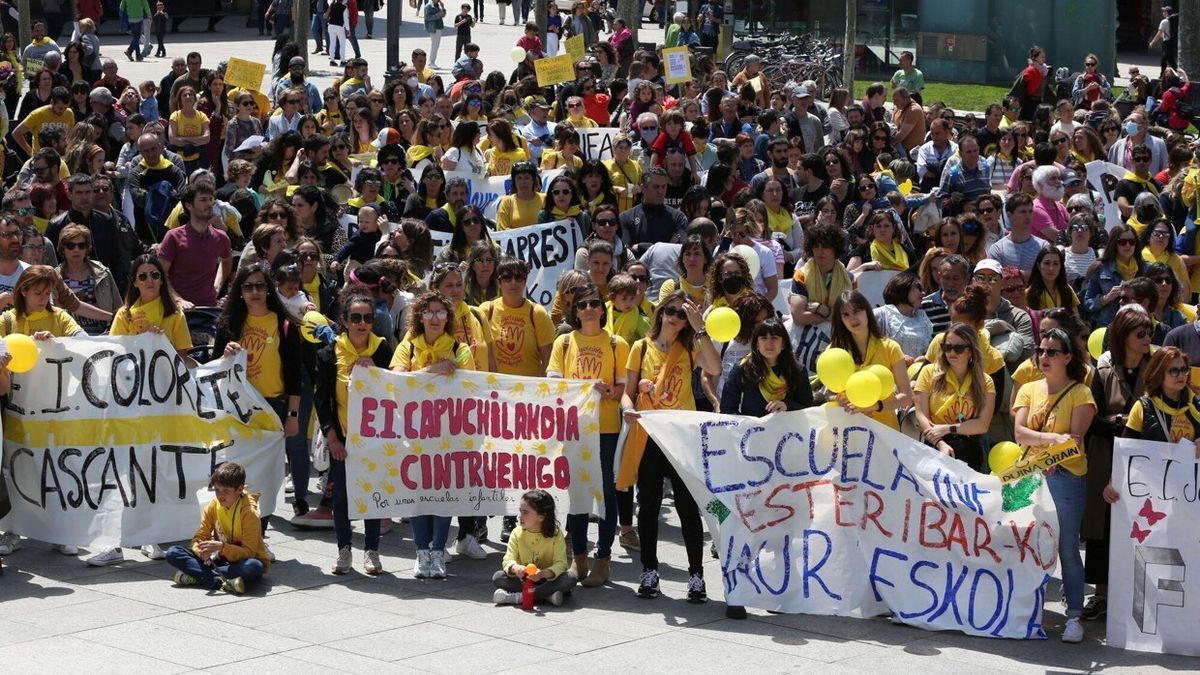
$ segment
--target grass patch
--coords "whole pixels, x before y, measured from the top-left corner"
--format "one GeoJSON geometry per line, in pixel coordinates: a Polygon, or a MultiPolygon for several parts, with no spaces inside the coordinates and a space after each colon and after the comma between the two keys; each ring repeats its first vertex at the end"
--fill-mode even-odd
{"type": "MultiPolygon", "coordinates": [[[[977,84],[943,83],[927,82],[922,97],[926,104],[941,101],[955,111],[982,113],[990,103],[1000,103],[1008,91],[1008,86],[977,84]]],[[[855,82],[855,100],[860,101],[865,95],[866,88],[874,81],[863,81],[855,82]]]]}

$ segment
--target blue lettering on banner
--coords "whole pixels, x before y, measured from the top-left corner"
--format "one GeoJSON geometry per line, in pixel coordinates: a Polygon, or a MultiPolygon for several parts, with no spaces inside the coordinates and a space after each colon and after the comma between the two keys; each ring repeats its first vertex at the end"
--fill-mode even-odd
{"type": "Polygon", "coordinates": [[[715,494],[740,490],[746,487],[745,483],[740,482],[717,486],[712,485],[712,470],[710,458],[725,456],[727,451],[723,448],[716,450],[709,450],[709,429],[715,427],[736,426],[736,421],[728,420],[717,422],[709,422],[701,425],[701,453],[704,469],[704,475],[706,486],[715,494]]]}
{"type": "Polygon", "coordinates": [[[803,561],[804,565],[803,576],[803,593],[806,598],[810,597],[809,579],[813,579],[830,598],[840,600],[842,596],[833,592],[822,578],[817,574],[828,561],[832,553],[833,543],[831,537],[826,533],[818,530],[804,529],[803,534],[803,561]],[[815,565],[810,563],[810,546],[809,541],[811,536],[818,536],[825,541],[825,549],[823,555],[815,565]]]}

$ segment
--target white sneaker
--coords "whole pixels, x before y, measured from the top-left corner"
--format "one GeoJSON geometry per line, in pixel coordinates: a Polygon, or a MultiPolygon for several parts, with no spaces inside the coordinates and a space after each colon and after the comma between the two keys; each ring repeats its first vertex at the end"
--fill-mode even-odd
{"type": "Polygon", "coordinates": [[[564,601],[564,594],[560,591],[556,591],[550,595],[548,599],[552,605],[557,607],[562,605],[564,601]]]}
{"type": "Polygon", "coordinates": [[[21,548],[22,544],[22,538],[15,533],[8,532],[4,533],[0,533],[0,556],[5,556],[10,555],[17,550],[21,548]]]}
{"type": "Polygon", "coordinates": [[[352,549],[349,547],[339,548],[338,556],[334,566],[331,570],[332,574],[339,575],[347,574],[350,570],[352,565],[352,549]]]}
{"type": "Polygon", "coordinates": [[[1080,617],[1069,617],[1064,628],[1061,638],[1061,641],[1065,643],[1078,643],[1083,641],[1084,637],[1084,629],[1080,617]]]}
{"type": "Polygon", "coordinates": [[[417,550],[416,566],[413,573],[415,577],[421,579],[429,578],[432,576],[431,563],[431,550],[417,550]]]}
{"type": "Polygon", "coordinates": [[[149,545],[145,545],[141,547],[141,553],[148,558],[154,560],[160,560],[165,559],[166,555],[165,553],[158,544],[151,544],[149,545]]]}
{"type": "Polygon", "coordinates": [[[122,549],[117,547],[102,550],[86,560],[86,563],[91,566],[106,566],[118,563],[123,562],[124,558],[122,549]]]}
{"type": "Polygon", "coordinates": [[[446,554],[445,550],[435,550],[430,552],[429,563],[430,577],[437,579],[445,579],[447,575],[446,568],[446,554]]]}
{"type": "Polygon", "coordinates": [[[478,542],[474,535],[467,535],[462,539],[457,541],[455,551],[457,555],[464,556],[479,560],[487,558],[487,553],[478,542]]]}
{"type": "Polygon", "coordinates": [[[52,546],[52,550],[66,556],[77,556],[79,551],[78,547],[74,546],[57,544],[52,546]]]}
{"type": "Polygon", "coordinates": [[[521,594],[507,592],[502,589],[496,589],[493,595],[493,602],[498,605],[507,604],[520,604],[521,598],[521,594]]]}
{"type": "Polygon", "coordinates": [[[367,574],[372,575],[380,574],[383,570],[378,551],[365,551],[364,568],[367,574]]]}
{"type": "Polygon", "coordinates": [[[289,475],[285,480],[285,484],[284,488],[285,494],[294,494],[294,485],[291,477],[289,475]]]}

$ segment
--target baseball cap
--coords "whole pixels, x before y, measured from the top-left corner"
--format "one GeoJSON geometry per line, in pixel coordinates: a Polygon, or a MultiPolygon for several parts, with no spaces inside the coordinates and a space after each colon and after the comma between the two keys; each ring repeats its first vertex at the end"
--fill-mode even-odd
{"type": "Polygon", "coordinates": [[[792,91],[791,96],[795,98],[800,98],[811,97],[811,93],[806,85],[800,84],[795,87],[792,91]]]}
{"type": "Polygon", "coordinates": [[[536,107],[545,109],[549,109],[550,107],[543,97],[529,96],[524,99],[524,106],[527,108],[536,107]]]}
{"type": "Polygon", "coordinates": [[[390,127],[386,127],[379,132],[376,139],[371,142],[374,147],[381,148],[387,145],[394,145],[399,144],[402,140],[401,135],[397,129],[390,127]]]}
{"type": "Polygon", "coordinates": [[[299,56],[291,58],[289,62],[289,69],[294,69],[298,68],[302,69],[306,67],[306,63],[304,58],[299,56]]]}
{"type": "Polygon", "coordinates": [[[981,259],[976,265],[974,269],[974,273],[978,273],[982,271],[990,271],[998,275],[1002,275],[1003,272],[1001,264],[997,261],[993,259],[981,259]]]}
{"type": "Polygon", "coordinates": [[[97,102],[109,105],[113,105],[115,103],[116,99],[107,87],[97,87],[92,89],[89,95],[89,101],[93,102],[97,102]]]}
{"type": "Polygon", "coordinates": [[[1071,169],[1065,169],[1061,174],[1062,184],[1066,187],[1073,187],[1083,183],[1082,177],[1075,171],[1071,169]]]}

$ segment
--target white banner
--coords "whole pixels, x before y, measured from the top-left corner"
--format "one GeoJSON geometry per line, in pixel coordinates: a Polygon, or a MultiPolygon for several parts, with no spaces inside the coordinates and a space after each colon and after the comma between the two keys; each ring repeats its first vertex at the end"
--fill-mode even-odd
{"type": "MultiPolygon", "coordinates": [[[[584,234],[578,222],[571,219],[501,231],[491,232],[491,236],[503,254],[523,260],[529,265],[530,274],[527,280],[526,295],[530,300],[548,308],[552,305],[557,282],[562,274],[574,268],[576,251],[584,243],[584,234]]],[[[431,232],[435,258],[444,246],[448,246],[452,237],[449,233],[431,232]]]]}
{"type": "MultiPolygon", "coordinates": [[[[452,178],[461,178],[467,181],[469,187],[467,203],[477,206],[482,210],[484,217],[494,221],[496,217],[500,198],[511,193],[511,176],[502,176],[482,177],[472,173],[448,171],[445,175],[448,182],[452,178]]],[[[542,186],[537,189],[544,193],[551,180],[564,173],[562,169],[538,171],[542,186]]]]}
{"type": "Polygon", "coordinates": [[[163,335],[145,334],[135,337],[56,339],[37,343],[41,349],[37,365],[25,374],[14,374],[12,392],[4,413],[4,475],[12,509],[6,520],[9,529],[44,542],[91,547],[161,543],[190,538],[198,524],[201,506],[212,499],[208,479],[217,464],[234,460],[247,470],[247,491],[260,494],[260,512],[270,514],[281,501],[284,472],[284,438],[279,420],[266,400],[247,382],[245,354],[224,358],[190,371],[163,335]]]}
{"type": "Polygon", "coordinates": [[[869,271],[861,273],[856,279],[857,289],[870,303],[873,308],[883,306],[884,302],[884,291],[887,285],[899,272],[892,270],[882,271],[869,271]]]}
{"type": "Polygon", "coordinates": [[[1134,650],[1200,656],[1200,610],[1200,464],[1192,441],[1171,444],[1116,438],[1111,483],[1121,497],[1111,508],[1110,549],[1107,624],[1107,641],[1109,646],[1134,650]]]}
{"type": "Polygon", "coordinates": [[[643,416],[645,427],[672,462],[709,521],[720,558],[726,602],[776,611],[866,617],[892,612],[899,621],[931,630],[957,630],[982,637],[1045,638],[1041,622],[1044,586],[1056,564],[1057,518],[1050,494],[1039,474],[1009,487],[863,416],[852,416],[836,408],[824,407],[754,418],[685,411],[653,412],[643,416]]]}
{"type": "Polygon", "coordinates": [[[516,515],[522,493],[540,487],[555,497],[560,518],[569,513],[603,513],[602,477],[599,460],[599,396],[591,382],[523,377],[482,372],[458,371],[452,377],[425,373],[396,373],[376,368],[356,368],[352,374],[349,400],[346,472],[350,514],[353,519],[423,515],[464,516],[516,515]]]}
{"type": "Polygon", "coordinates": [[[1115,192],[1118,182],[1124,177],[1126,170],[1122,167],[1103,160],[1095,160],[1086,164],[1087,180],[1089,186],[1095,193],[1099,194],[1103,209],[1104,223],[1106,229],[1110,230],[1117,225],[1125,222],[1120,213],[1115,192]]]}
{"type": "Polygon", "coordinates": [[[585,160],[593,160],[600,161],[614,158],[613,149],[613,139],[622,129],[610,127],[599,127],[601,128],[577,129],[580,136],[580,156],[585,160]]]}

